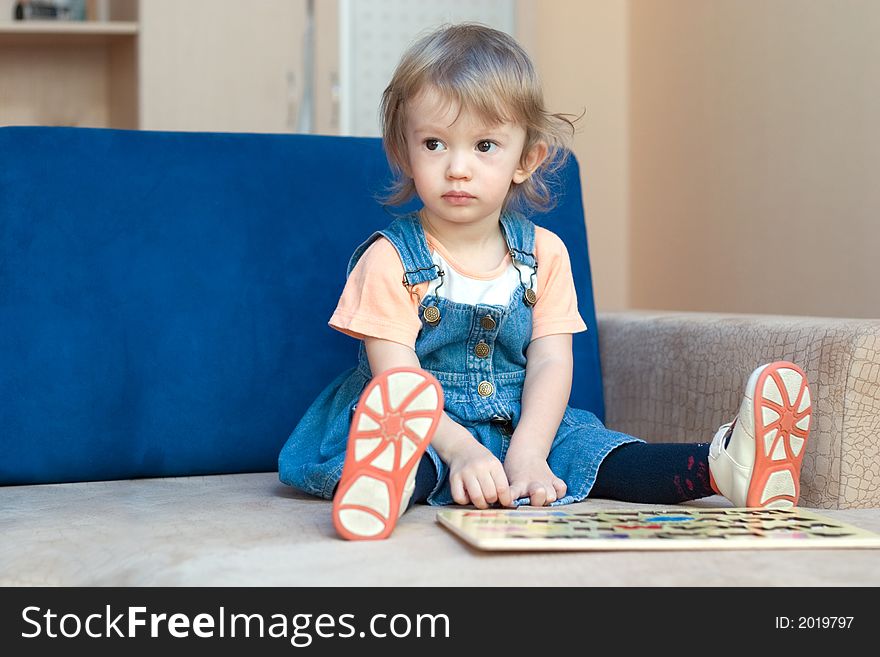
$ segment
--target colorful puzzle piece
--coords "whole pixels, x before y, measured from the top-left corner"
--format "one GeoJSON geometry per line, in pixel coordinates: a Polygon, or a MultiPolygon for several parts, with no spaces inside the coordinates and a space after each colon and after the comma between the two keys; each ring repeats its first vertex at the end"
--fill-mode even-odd
{"type": "Polygon", "coordinates": [[[549,508],[545,509],[485,510],[440,510],[437,515],[438,522],[471,545],[484,550],[659,550],[682,549],[880,548],[880,535],[803,509],[712,509],[630,510],[565,511],[549,508]]]}

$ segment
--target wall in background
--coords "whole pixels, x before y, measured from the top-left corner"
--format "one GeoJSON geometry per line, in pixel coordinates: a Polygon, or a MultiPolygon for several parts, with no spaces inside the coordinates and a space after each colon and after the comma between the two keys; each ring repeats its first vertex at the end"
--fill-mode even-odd
{"type": "Polygon", "coordinates": [[[140,125],[141,129],[264,132],[291,132],[296,130],[302,87],[302,39],[306,25],[306,0],[277,0],[254,2],[241,2],[237,0],[149,0],[140,3],[140,125]]]}
{"type": "Polygon", "coordinates": [[[0,21],[13,20],[13,10],[17,0],[0,0],[0,21]]]}
{"type": "Polygon", "coordinates": [[[628,59],[628,3],[623,1],[593,0],[561,0],[551,3],[534,0],[521,0],[523,9],[518,30],[524,44],[533,56],[544,84],[546,102],[551,111],[578,114],[586,112],[578,124],[573,149],[581,167],[581,179],[596,304],[600,310],[619,310],[629,307],[630,266],[628,244],[629,240],[628,59]]]}
{"type": "Polygon", "coordinates": [[[629,32],[629,128],[630,306],[648,308],[880,318],[880,185],[877,180],[880,169],[880,3],[870,0],[778,0],[756,3],[733,0],[677,0],[670,2],[631,2],[629,32]]]}
{"type": "Polygon", "coordinates": [[[637,308],[880,318],[880,257],[880,185],[876,183],[880,162],[880,68],[880,4],[872,0],[776,0],[771,3],[745,3],[734,0],[667,0],[659,2],[556,0],[551,12],[547,3],[524,1],[533,11],[534,54],[545,80],[548,101],[555,110],[588,110],[574,148],[580,161],[595,294],[599,310],[637,308]]]}

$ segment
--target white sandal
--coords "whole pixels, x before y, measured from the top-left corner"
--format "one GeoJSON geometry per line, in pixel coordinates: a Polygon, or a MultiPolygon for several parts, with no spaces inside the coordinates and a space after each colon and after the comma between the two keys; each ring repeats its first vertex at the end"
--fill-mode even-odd
{"type": "Polygon", "coordinates": [[[713,438],[709,453],[710,475],[713,487],[738,507],[785,508],[796,506],[799,498],[799,477],[811,420],[811,398],[806,376],[801,367],[786,361],[778,361],[758,367],[750,376],[738,415],[733,422],[722,426],[713,438]]]}
{"type": "Polygon", "coordinates": [[[341,479],[333,500],[333,521],[339,535],[348,540],[383,539],[391,534],[399,517],[406,509],[415,486],[415,477],[419,461],[433,436],[443,411],[443,395],[441,386],[429,372],[415,368],[396,368],[384,372],[373,378],[363,391],[353,416],[341,479]]]}

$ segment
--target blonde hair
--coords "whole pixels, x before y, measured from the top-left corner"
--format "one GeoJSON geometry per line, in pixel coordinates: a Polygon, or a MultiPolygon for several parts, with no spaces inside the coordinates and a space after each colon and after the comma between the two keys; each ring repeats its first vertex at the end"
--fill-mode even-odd
{"type": "Polygon", "coordinates": [[[528,152],[541,141],[548,146],[548,156],[533,174],[521,184],[513,184],[505,199],[502,210],[546,211],[555,205],[549,183],[550,176],[563,166],[569,154],[567,147],[573,135],[575,118],[571,115],[550,113],[545,109],[540,81],[527,54],[513,38],[502,32],[477,23],[464,23],[455,25],[445,25],[414,42],[404,54],[383,94],[381,108],[383,145],[395,178],[383,201],[390,205],[401,205],[416,196],[414,181],[406,175],[407,151],[406,134],[407,102],[429,87],[462,110],[472,112],[488,123],[515,122],[526,129],[526,139],[521,158],[523,166],[528,152]]]}

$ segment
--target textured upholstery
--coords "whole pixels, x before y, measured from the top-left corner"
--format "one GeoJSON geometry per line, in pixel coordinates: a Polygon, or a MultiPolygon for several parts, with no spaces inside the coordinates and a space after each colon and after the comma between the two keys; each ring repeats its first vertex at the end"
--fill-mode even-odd
{"type": "Polygon", "coordinates": [[[600,313],[600,345],[608,426],[656,442],[709,441],[720,425],[731,420],[739,408],[745,383],[752,369],[765,362],[782,359],[798,363],[807,373],[814,401],[812,428],[802,468],[801,504],[822,508],[880,508],[880,320],[860,320],[778,316],[646,312],[600,313]]]}
{"type": "MultiPolygon", "coordinates": [[[[333,377],[355,363],[357,342],[326,326],[344,283],[346,263],[357,245],[393,219],[375,199],[390,179],[379,139],[316,136],[149,132],[66,128],[0,128],[0,485],[276,470],[278,451],[312,399],[333,377]]],[[[581,312],[590,327],[595,321],[577,163],[572,159],[560,178],[561,204],[550,217],[535,217],[561,235],[571,253],[581,312]]],[[[579,404],[603,415],[596,330],[578,335],[575,342],[578,383],[572,397],[579,404]]]]}

